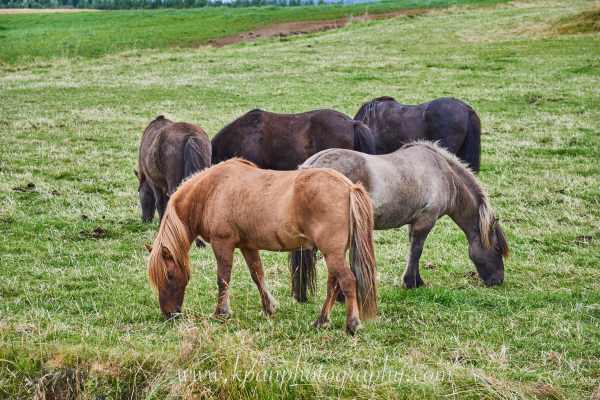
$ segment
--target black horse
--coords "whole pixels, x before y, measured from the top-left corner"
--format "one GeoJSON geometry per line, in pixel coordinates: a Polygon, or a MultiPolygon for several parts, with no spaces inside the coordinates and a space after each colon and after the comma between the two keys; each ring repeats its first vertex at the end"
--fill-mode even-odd
{"type": "Polygon", "coordinates": [[[212,140],[212,164],[235,157],[242,157],[254,163],[261,168],[279,170],[294,170],[309,157],[324,149],[335,148],[349,149],[371,154],[375,154],[374,140],[368,127],[364,124],[336,111],[325,109],[296,114],[278,114],[255,109],[238,118],[223,128],[212,140]]]}
{"type": "Polygon", "coordinates": [[[370,129],[375,141],[376,154],[385,154],[393,152],[405,144],[420,139],[435,141],[467,163],[473,171],[478,172],[480,168],[480,139],[481,133],[480,120],[473,108],[461,101],[453,98],[441,98],[418,105],[405,105],[398,103],[393,97],[381,97],[363,104],[356,114],[355,119],[364,122],[370,129]]]}

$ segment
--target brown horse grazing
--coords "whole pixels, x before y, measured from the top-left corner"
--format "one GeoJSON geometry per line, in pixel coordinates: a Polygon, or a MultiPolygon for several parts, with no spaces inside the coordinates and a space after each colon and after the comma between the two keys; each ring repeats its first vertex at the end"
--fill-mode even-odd
{"type": "MultiPolygon", "coordinates": [[[[375,220],[375,229],[390,229],[409,224],[410,250],[403,278],[406,288],[413,288],[423,285],[419,270],[419,261],[425,240],[438,219],[445,215],[450,216],[466,235],[469,243],[469,255],[475,266],[480,277],[487,286],[501,284],[504,279],[504,266],[503,259],[509,252],[507,241],[484,190],[468,167],[446,150],[430,142],[423,141],[406,145],[392,154],[374,156],[347,150],[335,149],[325,150],[308,159],[300,168],[332,168],[342,173],[354,182],[361,182],[369,193],[373,201],[375,220]]],[[[315,267],[313,254],[303,254],[305,262],[297,264],[293,270],[293,295],[300,300],[310,286],[315,267]]],[[[300,255],[296,254],[292,259],[299,259],[300,255]]]]}
{"type": "Polygon", "coordinates": [[[161,116],[159,116],[148,125],[143,134],[139,148],[138,171],[134,171],[139,181],[138,189],[143,221],[148,222],[152,220],[156,209],[161,219],[162,219],[169,197],[176,189],[182,180],[194,173],[210,166],[211,156],[211,144],[206,133],[200,127],[186,123],[175,123],[161,116]]]}
{"type": "Polygon", "coordinates": [[[259,250],[285,251],[316,246],[323,252],[328,269],[328,283],[327,296],[320,315],[315,323],[317,327],[328,324],[330,311],[339,290],[345,295],[347,311],[346,329],[352,335],[360,325],[359,314],[363,319],[373,317],[376,312],[375,262],[372,239],[373,218],[371,201],[361,185],[355,185],[342,175],[332,170],[318,169],[284,172],[260,169],[246,160],[233,159],[214,166],[187,179],[171,197],[157,236],[152,247],[148,265],[150,281],[158,294],[161,311],[168,318],[180,312],[186,286],[190,278],[189,248],[192,239],[199,236],[211,244],[217,263],[218,298],[215,315],[229,316],[229,297],[228,293],[234,249],[240,248],[259,292],[265,314],[272,315],[275,308],[274,300],[266,288],[259,250]],[[350,251],[350,268],[346,260],[346,250],[350,251]]]}
{"type": "Polygon", "coordinates": [[[405,144],[417,140],[438,141],[440,145],[456,155],[468,164],[471,169],[478,173],[480,166],[480,141],[481,131],[480,120],[473,108],[461,101],[453,98],[441,98],[418,105],[405,105],[398,103],[393,97],[380,97],[362,105],[354,118],[363,122],[370,128],[375,140],[376,154],[384,154],[393,152],[405,144]]]}
{"type": "Polygon", "coordinates": [[[311,155],[328,148],[341,148],[352,149],[371,154],[376,153],[373,138],[367,126],[337,111],[325,109],[296,114],[278,114],[255,109],[238,118],[223,128],[212,140],[212,160],[213,164],[235,157],[242,157],[262,168],[278,170],[293,170],[311,155]]]}

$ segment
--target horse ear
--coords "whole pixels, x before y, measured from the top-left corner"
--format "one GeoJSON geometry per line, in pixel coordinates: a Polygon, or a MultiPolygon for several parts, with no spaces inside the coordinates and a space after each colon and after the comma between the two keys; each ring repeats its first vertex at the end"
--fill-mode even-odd
{"type": "Polygon", "coordinates": [[[152,252],[152,246],[147,243],[145,243],[144,246],[146,250],[150,253],[152,252]]]}
{"type": "Polygon", "coordinates": [[[163,246],[161,246],[161,254],[164,259],[171,260],[173,259],[173,257],[170,251],[167,247],[163,246]]]}

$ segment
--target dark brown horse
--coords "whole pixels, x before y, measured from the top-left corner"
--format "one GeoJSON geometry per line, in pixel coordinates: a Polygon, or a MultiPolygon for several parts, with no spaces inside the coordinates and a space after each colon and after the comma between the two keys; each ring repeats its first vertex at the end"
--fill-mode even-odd
{"type": "Polygon", "coordinates": [[[480,168],[480,138],[481,134],[480,119],[476,113],[470,106],[459,100],[452,98],[441,98],[418,105],[405,105],[398,103],[393,97],[380,97],[362,105],[354,118],[363,122],[370,128],[375,141],[376,154],[384,154],[393,152],[405,144],[417,140],[435,141],[467,163],[473,171],[478,172],[480,168]]]}
{"type": "Polygon", "coordinates": [[[293,170],[306,159],[319,151],[330,148],[339,148],[352,149],[371,154],[375,153],[374,141],[369,129],[361,122],[353,120],[348,116],[337,111],[325,109],[296,114],[278,114],[255,109],[238,118],[223,128],[212,140],[212,158],[213,164],[235,157],[242,157],[262,168],[278,170],[293,170]]]}
{"type": "MultiPolygon", "coordinates": [[[[392,153],[381,155],[369,155],[348,150],[336,149],[325,150],[311,157],[300,166],[300,170],[308,168],[331,168],[343,174],[353,182],[361,182],[369,193],[374,207],[375,229],[381,230],[397,228],[409,224],[410,249],[403,278],[404,284],[408,289],[423,285],[419,270],[419,261],[425,240],[439,218],[448,215],[463,231],[468,241],[468,253],[482,281],[488,286],[501,284],[504,279],[504,258],[509,253],[507,241],[488,199],[485,191],[469,168],[445,149],[430,142],[422,141],[409,144],[392,153]]],[[[296,299],[303,302],[314,278],[314,255],[307,251],[301,251],[292,256],[293,292],[296,299]],[[303,262],[298,262],[302,256],[303,262]]]]}
{"type": "Polygon", "coordinates": [[[272,315],[275,309],[274,300],[265,286],[263,269],[258,250],[285,251],[316,246],[323,252],[328,269],[328,284],[327,297],[315,325],[319,327],[328,324],[330,311],[339,290],[345,295],[347,311],[346,329],[352,335],[360,325],[359,313],[362,318],[374,317],[376,310],[375,261],[372,242],[373,210],[369,197],[361,185],[352,184],[346,177],[332,170],[320,169],[285,171],[262,170],[246,160],[233,159],[214,166],[186,180],[171,197],[157,236],[152,247],[148,265],[150,280],[158,295],[161,310],[167,318],[180,311],[191,271],[188,253],[192,239],[199,236],[211,245],[217,261],[218,300],[215,315],[229,316],[229,288],[234,249],[240,248],[259,292],[265,314],[272,315]],[[350,266],[345,257],[349,248],[350,254],[350,266]]]}
{"type": "Polygon", "coordinates": [[[194,173],[210,166],[211,156],[211,143],[206,134],[200,127],[187,123],[170,121],[162,116],[159,116],[148,125],[143,134],[139,148],[138,169],[135,173],[138,178],[139,185],[138,189],[143,221],[148,222],[152,220],[156,209],[161,220],[169,198],[183,180],[194,173]]]}

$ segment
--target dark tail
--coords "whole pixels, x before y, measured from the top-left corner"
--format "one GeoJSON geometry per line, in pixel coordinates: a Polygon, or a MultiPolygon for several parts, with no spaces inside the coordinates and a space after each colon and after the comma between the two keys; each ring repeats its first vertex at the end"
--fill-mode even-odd
{"type": "Polygon", "coordinates": [[[375,317],[377,310],[376,265],[373,242],[373,233],[374,225],[373,208],[371,200],[369,196],[361,184],[356,184],[352,186],[350,193],[350,224],[351,228],[350,247],[350,267],[356,279],[357,299],[361,319],[367,319],[375,317]]]}
{"type": "Polygon", "coordinates": [[[298,250],[294,251],[289,254],[289,262],[290,272],[292,276],[292,295],[298,302],[302,303],[307,302],[309,294],[313,295],[316,289],[316,251],[312,249],[308,249],[304,250],[298,250]]]}
{"type": "Polygon", "coordinates": [[[355,120],[354,131],[354,150],[365,153],[370,154],[375,154],[376,151],[375,146],[375,140],[372,134],[370,129],[363,123],[355,120]]]}
{"type": "Polygon", "coordinates": [[[184,146],[184,178],[186,178],[193,174],[206,168],[210,167],[211,154],[210,153],[210,148],[207,149],[207,145],[201,141],[197,136],[189,136],[184,146]]]}
{"type": "Polygon", "coordinates": [[[478,116],[472,109],[469,114],[469,120],[466,138],[461,149],[458,153],[458,157],[465,161],[474,172],[478,173],[480,169],[481,136],[481,124],[478,116]]]}

